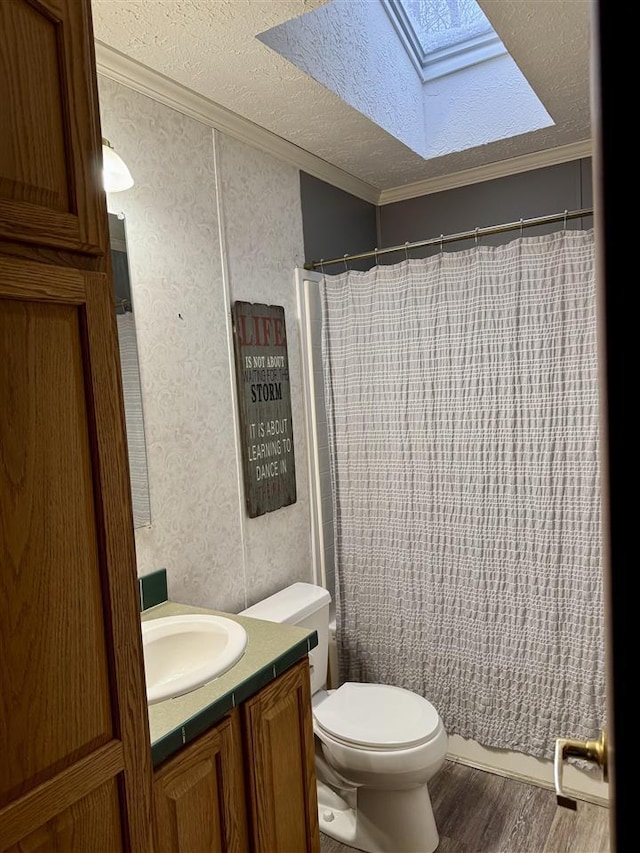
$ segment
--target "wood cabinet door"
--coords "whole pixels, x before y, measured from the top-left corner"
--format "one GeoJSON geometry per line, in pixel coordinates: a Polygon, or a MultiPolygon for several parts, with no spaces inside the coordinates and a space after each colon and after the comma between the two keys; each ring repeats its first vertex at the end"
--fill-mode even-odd
{"type": "Polygon", "coordinates": [[[308,658],[305,658],[242,705],[249,790],[253,849],[258,853],[315,853],[320,850],[314,744],[308,658]]]}
{"type": "Polygon", "coordinates": [[[89,0],[1,0],[0,12],[0,237],[26,243],[93,254],[102,253],[106,242],[105,219],[98,214],[104,204],[101,182],[102,159],[94,68],[95,64],[89,0]]]}
{"type": "Polygon", "coordinates": [[[0,541],[0,851],[54,850],[87,853],[152,850],[152,777],[132,515],[117,336],[109,256],[106,202],[100,179],[101,143],[89,0],[0,0],[0,541]]]}
{"type": "Polygon", "coordinates": [[[0,849],[87,851],[151,850],[151,766],[132,519],[111,282],[106,275],[0,256],[0,849]]]}
{"type": "Polygon", "coordinates": [[[241,730],[238,712],[234,710],[228,717],[160,767],[154,777],[155,840],[157,853],[241,853],[248,850],[241,730]]]}

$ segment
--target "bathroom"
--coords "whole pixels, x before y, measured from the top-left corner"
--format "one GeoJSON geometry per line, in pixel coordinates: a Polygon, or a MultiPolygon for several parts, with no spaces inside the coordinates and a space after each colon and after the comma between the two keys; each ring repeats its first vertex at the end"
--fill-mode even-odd
{"type": "MultiPolygon", "coordinates": [[[[262,136],[252,139],[234,125],[229,132],[214,110],[208,115],[186,96],[183,104],[159,75],[136,75],[136,67],[103,46],[97,51],[102,130],[132,170],[134,187],[109,196],[109,211],[124,218],[139,359],[149,488],[150,522],[135,529],[138,575],[144,576],[166,566],[169,599],[235,614],[294,582],[325,582],[332,588],[329,535],[324,576],[313,553],[314,536],[312,506],[318,497],[309,458],[322,447],[311,448],[305,406],[306,378],[295,275],[306,262],[504,222],[593,206],[591,148],[587,145],[564,150],[561,159],[521,169],[379,206],[316,174],[267,146],[262,136]],[[286,318],[297,500],[286,507],[250,519],[245,511],[242,458],[230,307],[236,300],[283,306],[286,318]]],[[[466,759],[482,766],[487,760],[472,755],[466,759]]],[[[93,21],[100,41],[100,15],[93,21]]],[[[591,218],[584,217],[582,227],[591,228],[591,218]]],[[[496,772],[515,772],[508,764],[496,772]]]]}

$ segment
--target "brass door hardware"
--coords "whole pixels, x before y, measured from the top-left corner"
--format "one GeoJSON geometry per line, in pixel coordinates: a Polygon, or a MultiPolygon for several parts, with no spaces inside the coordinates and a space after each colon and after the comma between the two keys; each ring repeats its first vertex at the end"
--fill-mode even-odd
{"type": "Polygon", "coordinates": [[[576,801],[565,795],[562,786],[562,772],[565,759],[570,756],[577,757],[587,761],[595,762],[602,770],[604,781],[608,781],[608,751],[606,730],[602,730],[598,740],[587,740],[583,741],[571,739],[564,739],[560,738],[556,740],[554,764],[554,779],[558,805],[576,809],[576,801]]]}

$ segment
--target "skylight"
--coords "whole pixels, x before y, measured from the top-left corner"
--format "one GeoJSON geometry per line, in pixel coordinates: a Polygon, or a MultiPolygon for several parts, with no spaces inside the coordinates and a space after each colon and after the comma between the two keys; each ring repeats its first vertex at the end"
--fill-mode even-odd
{"type": "Polygon", "coordinates": [[[333,0],[257,35],[258,39],[423,158],[435,158],[548,127],[554,123],[475,0],[333,0]]]}
{"type": "Polygon", "coordinates": [[[443,76],[503,54],[508,53],[476,0],[381,0],[388,15],[423,82],[443,76]]]}
{"type": "Polygon", "coordinates": [[[425,53],[454,46],[462,41],[493,31],[490,23],[475,0],[396,0],[396,5],[403,8],[418,38],[425,53]]]}

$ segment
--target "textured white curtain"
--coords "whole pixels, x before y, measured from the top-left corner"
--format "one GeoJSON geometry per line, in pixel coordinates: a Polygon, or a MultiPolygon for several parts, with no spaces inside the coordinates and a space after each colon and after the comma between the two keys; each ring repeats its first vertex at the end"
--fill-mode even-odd
{"type": "Polygon", "coordinates": [[[605,661],[601,557],[597,345],[592,231],[564,231],[541,237],[521,238],[501,247],[484,246],[325,278],[320,286],[323,306],[323,360],[332,470],[336,558],[336,617],[342,680],[394,683],[425,696],[438,708],[447,730],[486,745],[551,758],[556,736],[596,737],[605,722],[605,661]]]}

